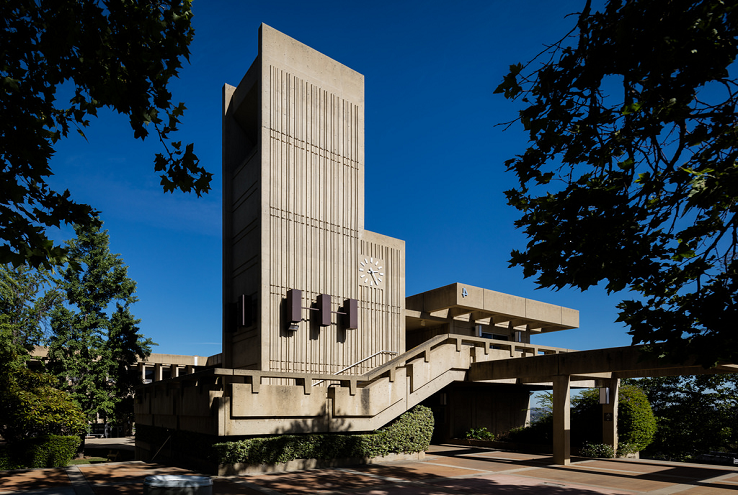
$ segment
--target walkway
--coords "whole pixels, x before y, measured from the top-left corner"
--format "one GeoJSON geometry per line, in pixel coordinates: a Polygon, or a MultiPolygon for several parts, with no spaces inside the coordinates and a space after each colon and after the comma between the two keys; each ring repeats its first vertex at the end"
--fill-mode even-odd
{"type": "MultiPolygon", "coordinates": [[[[550,456],[523,454],[449,445],[431,446],[425,461],[399,462],[387,464],[249,476],[214,478],[214,495],[242,494],[261,495],[343,494],[356,493],[371,495],[431,495],[488,493],[566,495],[627,494],[738,495],[738,468],[652,461],[574,459],[570,466],[554,466],[550,456]]],[[[23,493],[34,495],[88,495],[141,494],[144,476],[159,474],[198,474],[178,468],[139,462],[129,462],[78,466],[65,469],[48,469],[0,472],[0,494],[23,493]]]]}

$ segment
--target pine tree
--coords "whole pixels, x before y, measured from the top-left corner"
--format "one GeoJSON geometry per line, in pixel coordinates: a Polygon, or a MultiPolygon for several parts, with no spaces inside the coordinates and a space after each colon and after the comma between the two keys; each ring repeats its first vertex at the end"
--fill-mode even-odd
{"type": "Polygon", "coordinates": [[[42,268],[34,269],[26,265],[15,266],[9,265],[0,265],[0,316],[10,335],[10,342],[20,355],[28,356],[28,352],[33,350],[34,346],[41,345],[44,338],[50,310],[61,300],[61,293],[56,287],[56,281],[50,272],[42,268]]]}
{"type": "Polygon", "coordinates": [[[149,355],[153,342],[141,335],[137,326],[139,322],[130,311],[130,306],[137,301],[135,294],[136,282],[127,277],[127,267],[119,255],[110,253],[108,232],[100,230],[100,222],[90,227],[75,226],[77,238],[68,242],[70,261],[63,271],[60,287],[66,296],[66,303],[55,306],[51,318],[52,335],[49,345],[48,366],[59,380],[60,388],[67,390],[92,421],[99,414],[115,421],[123,422],[132,413],[132,402],[128,400],[135,384],[128,368],[139,359],[149,355]],[[125,403],[131,410],[126,411],[125,403]]]}

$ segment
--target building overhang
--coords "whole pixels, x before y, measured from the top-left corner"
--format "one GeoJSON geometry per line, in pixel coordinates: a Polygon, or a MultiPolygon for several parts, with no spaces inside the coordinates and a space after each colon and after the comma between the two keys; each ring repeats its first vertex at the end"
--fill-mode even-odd
{"type": "Polygon", "coordinates": [[[577,310],[460,283],[455,283],[449,285],[414,295],[406,298],[406,329],[411,330],[444,323],[452,319],[472,320],[480,324],[525,330],[532,333],[544,333],[576,328],[579,326],[579,314],[577,310]]]}

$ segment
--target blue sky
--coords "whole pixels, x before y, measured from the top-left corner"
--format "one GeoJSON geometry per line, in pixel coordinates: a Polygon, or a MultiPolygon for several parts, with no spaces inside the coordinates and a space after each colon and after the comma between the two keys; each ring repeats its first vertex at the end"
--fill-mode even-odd
{"type": "MultiPolygon", "coordinates": [[[[98,209],[111,237],[111,250],[121,255],[137,285],[138,302],[132,307],[144,334],[160,344],[153,352],[208,355],[220,352],[221,316],[221,92],[224,82],[236,86],[256,55],[258,27],[262,21],[365,75],[366,98],[365,183],[373,192],[366,195],[365,228],[406,240],[406,286],[408,295],[455,282],[460,282],[579,309],[581,328],[537,337],[539,343],[579,349],[629,345],[630,339],[622,325],[614,323],[618,298],[596,288],[585,293],[572,290],[551,291],[537,290],[533,281],[524,279],[520,268],[508,268],[509,252],[525,245],[525,237],[513,227],[518,212],[505,204],[503,191],[515,185],[513,174],[505,173],[503,161],[524,150],[527,137],[518,125],[506,131],[494,125],[515,118],[517,106],[492,93],[511,63],[524,62],[569,31],[576,19],[564,16],[579,9],[584,1],[488,1],[445,2],[251,2],[195,1],[195,34],[190,60],[172,86],[175,101],[184,101],[187,107],[179,139],[193,143],[202,165],[215,174],[212,192],[204,197],[163,193],[153,169],[153,156],[161,149],[153,137],[142,143],[134,139],[125,117],[103,111],[86,132],[87,140],[75,136],[59,144],[52,163],[54,187],[70,189],[73,197],[98,209]]],[[[72,228],[65,228],[59,238],[72,237],[72,228]]]]}

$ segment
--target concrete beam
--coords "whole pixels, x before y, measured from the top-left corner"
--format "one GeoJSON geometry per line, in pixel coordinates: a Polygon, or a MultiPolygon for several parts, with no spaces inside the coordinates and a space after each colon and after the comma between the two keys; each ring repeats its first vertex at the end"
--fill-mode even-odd
{"type": "Polygon", "coordinates": [[[646,359],[640,347],[622,347],[537,356],[473,363],[468,376],[471,381],[512,378],[519,378],[561,375],[571,375],[581,377],[596,377],[601,373],[613,372],[612,378],[648,376],[685,375],[707,373],[726,373],[731,371],[730,365],[723,365],[718,368],[707,370],[695,364],[694,359],[681,365],[661,362],[655,359],[646,359]]]}

